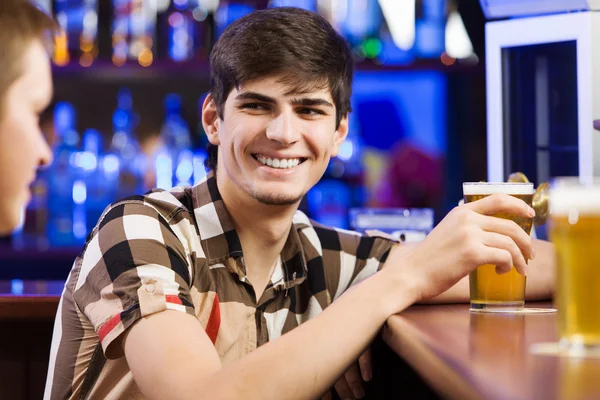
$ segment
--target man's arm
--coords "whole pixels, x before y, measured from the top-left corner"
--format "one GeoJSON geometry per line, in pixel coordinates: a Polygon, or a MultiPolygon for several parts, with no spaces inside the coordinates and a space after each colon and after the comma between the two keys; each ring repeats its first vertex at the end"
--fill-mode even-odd
{"type": "MultiPolygon", "coordinates": [[[[529,261],[526,289],[526,300],[534,301],[537,300],[547,300],[552,298],[554,290],[555,270],[555,258],[554,247],[552,243],[542,240],[534,239],[533,244],[536,255],[534,259],[529,261]]],[[[466,303],[470,301],[469,286],[469,278],[467,275],[456,284],[445,292],[431,299],[424,300],[419,303],[427,304],[452,303],[466,303]]]]}
{"type": "Polygon", "coordinates": [[[278,339],[262,346],[243,358],[227,366],[222,367],[217,353],[209,338],[196,319],[189,315],[173,311],[166,311],[143,318],[130,328],[124,340],[124,351],[135,380],[144,395],[150,399],[241,399],[298,399],[315,398],[324,393],[347,368],[366,348],[390,314],[411,304],[416,298],[415,291],[401,283],[395,283],[381,274],[377,274],[350,290],[325,310],[320,316],[305,323],[278,339]],[[383,293],[394,293],[394,300],[384,297],[383,293]],[[390,309],[390,303],[395,303],[394,309],[390,309]]]}
{"type": "Polygon", "coordinates": [[[279,338],[262,346],[241,359],[223,367],[213,346],[198,322],[192,316],[166,311],[147,316],[137,321],[126,333],[123,344],[126,358],[138,386],[144,395],[151,399],[223,398],[278,399],[283,396],[288,399],[314,398],[324,393],[347,368],[365,349],[389,316],[404,309],[415,301],[435,296],[447,290],[476,267],[485,263],[496,264],[501,271],[509,271],[514,264],[521,274],[527,269],[523,254],[532,257],[531,238],[513,222],[489,216],[501,211],[530,217],[534,212],[520,200],[504,195],[494,195],[453,210],[424,240],[408,252],[397,250],[403,246],[393,248],[386,262],[389,266],[349,290],[318,316],[279,338]]]}

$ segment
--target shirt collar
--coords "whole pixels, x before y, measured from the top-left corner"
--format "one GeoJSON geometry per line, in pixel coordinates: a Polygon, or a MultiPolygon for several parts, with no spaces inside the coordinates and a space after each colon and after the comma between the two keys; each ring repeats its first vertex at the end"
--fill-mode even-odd
{"type": "MultiPolygon", "coordinates": [[[[218,189],[214,171],[210,171],[204,179],[192,188],[194,216],[198,233],[200,237],[201,244],[209,266],[221,263],[227,267],[229,271],[238,275],[240,280],[244,280],[246,275],[241,244],[230,215],[226,208],[218,189]]],[[[307,267],[302,245],[299,235],[294,224],[291,224],[287,239],[281,253],[281,259],[283,274],[283,281],[273,282],[275,288],[288,289],[299,284],[306,279],[307,267]]]]}

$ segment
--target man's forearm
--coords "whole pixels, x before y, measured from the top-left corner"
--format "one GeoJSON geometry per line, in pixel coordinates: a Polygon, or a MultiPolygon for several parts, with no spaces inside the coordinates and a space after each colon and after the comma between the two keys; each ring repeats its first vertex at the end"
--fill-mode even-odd
{"type": "Polygon", "coordinates": [[[359,356],[373,339],[391,312],[388,304],[384,304],[386,300],[380,297],[382,293],[397,293],[397,304],[403,304],[403,308],[409,306],[414,300],[414,296],[407,287],[397,286],[391,291],[385,287],[393,284],[379,273],[351,289],[325,310],[317,317],[303,324],[280,338],[261,347],[209,377],[201,386],[206,398],[287,399],[304,399],[317,397],[333,385],[335,381],[359,356]]]}
{"type": "Polygon", "coordinates": [[[535,259],[529,261],[526,291],[526,300],[547,300],[552,298],[554,292],[555,272],[555,252],[554,245],[548,241],[538,240],[534,240],[534,247],[536,254],[535,259]]]}

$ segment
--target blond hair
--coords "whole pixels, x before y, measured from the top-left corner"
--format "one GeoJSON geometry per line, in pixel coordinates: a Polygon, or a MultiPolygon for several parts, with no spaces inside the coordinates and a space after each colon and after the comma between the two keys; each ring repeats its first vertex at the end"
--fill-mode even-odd
{"type": "Polygon", "coordinates": [[[39,40],[49,47],[52,42],[52,34],[56,32],[58,27],[54,20],[27,0],[0,0],[0,118],[2,116],[6,94],[10,87],[19,77],[23,71],[23,54],[29,44],[35,40],[39,40]]]}

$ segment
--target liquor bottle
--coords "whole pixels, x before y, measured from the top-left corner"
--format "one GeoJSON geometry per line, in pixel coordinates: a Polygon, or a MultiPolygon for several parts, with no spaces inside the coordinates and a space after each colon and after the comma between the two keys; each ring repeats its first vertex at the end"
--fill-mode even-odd
{"type": "Polygon", "coordinates": [[[160,135],[161,143],[155,162],[155,169],[157,180],[157,187],[165,189],[168,189],[174,186],[185,186],[193,184],[193,157],[189,126],[183,118],[181,114],[181,99],[179,95],[175,94],[170,94],[165,99],[165,103],[166,117],[160,135]]]}
{"type": "Polygon", "coordinates": [[[55,128],[57,139],[54,149],[54,160],[48,171],[48,217],[47,236],[52,246],[69,246],[74,244],[73,221],[74,204],[73,199],[73,189],[77,174],[76,156],[79,136],[75,129],[75,109],[70,103],[62,102],[56,105],[54,113],[55,128]]]}
{"type": "Polygon", "coordinates": [[[125,89],[121,89],[118,93],[118,105],[113,114],[113,128],[114,132],[110,148],[110,153],[115,156],[118,161],[119,170],[118,183],[116,194],[117,199],[143,193],[145,190],[142,176],[146,166],[146,161],[144,156],[140,151],[140,147],[137,138],[135,137],[134,130],[137,124],[137,115],[133,110],[131,90],[125,89]]]}
{"type": "Polygon", "coordinates": [[[83,173],[87,196],[86,207],[86,231],[89,232],[94,228],[104,210],[114,198],[116,189],[117,179],[112,179],[107,174],[104,167],[106,163],[102,148],[102,136],[96,129],[89,129],[84,132],[82,142],[82,150],[79,163],[83,173]]]}

